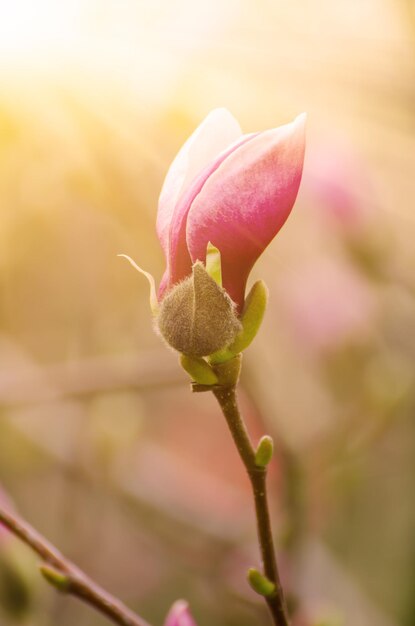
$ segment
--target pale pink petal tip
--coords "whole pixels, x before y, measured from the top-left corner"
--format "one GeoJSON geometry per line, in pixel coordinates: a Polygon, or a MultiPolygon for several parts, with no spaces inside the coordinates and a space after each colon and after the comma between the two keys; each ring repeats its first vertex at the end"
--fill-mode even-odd
{"type": "Polygon", "coordinates": [[[192,181],[203,168],[222,151],[239,138],[242,133],[241,129],[237,121],[226,108],[216,108],[209,113],[187,140],[174,159],[168,171],[160,194],[157,219],[157,232],[164,251],[168,256],[168,233],[175,208],[180,198],[185,192],[192,181]]]}
{"type": "Polygon", "coordinates": [[[167,616],[165,621],[164,626],[197,626],[191,615],[188,604],[185,600],[177,600],[172,606],[167,616]]]}
{"type": "Polygon", "coordinates": [[[307,120],[307,113],[305,112],[303,112],[297,116],[294,121],[295,122],[301,124],[305,124],[307,120]]]}

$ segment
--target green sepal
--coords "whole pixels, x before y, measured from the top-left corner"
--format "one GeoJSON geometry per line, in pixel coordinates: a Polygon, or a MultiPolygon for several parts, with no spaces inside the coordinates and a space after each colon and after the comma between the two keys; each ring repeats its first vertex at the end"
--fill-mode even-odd
{"type": "Polygon", "coordinates": [[[197,357],[204,357],[214,353],[233,342],[242,327],[236,311],[236,306],[224,289],[217,284],[199,260],[193,266],[191,275],[174,285],[162,299],[159,314],[156,319],[156,326],[161,335],[168,344],[180,353],[197,357]]]}
{"type": "Polygon", "coordinates": [[[217,248],[210,242],[208,242],[206,253],[206,270],[213,280],[220,286],[222,286],[222,279],[221,258],[221,254],[218,248],[217,248]]]}
{"type": "Polygon", "coordinates": [[[71,582],[69,578],[63,573],[59,571],[53,567],[47,564],[41,564],[39,567],[40,572],[47,582],[62,592],[68,592],[71,586],[71,582]]]}
{"type": "Polygon", "coordinates": [[[258,280],[252,287],[246,299],[243,311],[241,316],[242,330],[236,337],[232,344],[227,349],[234,354],[238,354],[247,348],[252,342],[259,330],[265,313],[268,299],[268,289],[263,280],[258,280]]]}
{"type": "Polygon", "coordinates": [[[183,368],[191,377],[194,382],[200,385],[213,385],[218,382],[218,378],[208,363],[202,358],[180,354],[180,363],[183,368]]]}
{"type": "Polygon", "coordinates": [[[260,595],[265,597],[269,597],[275,594],[276,590],[276,585],[271,581],[264,575],[259,572],[256,568],[250,568],[248,571],[248,581],[253,590],[260,595]]]}
{"type": "Polygon", "coordinates": [[[218,351],[212,354],[208,357],[210,363],[213,365],[224,363],[234,358],[235,354],[225,347],[224,349],[218,351]]]}
{"type": "Polygon", "coordinates": [[[274,448],[273,440],[270,436],[266,435],[260,439],[255,454],[255,463],[257,467],[261,467],[263,468],[267,467],[272,458],[273,454],[273,446],[274,448]]]}
{"type": "Polygon", "coordinates": [[[245,301],[244,309],[240,318],[242,329],[237,335],[233,342],[229,346],[214,353],[209,356],[209,362],[213,364],[223,363],[233,358],[248,347],[255,337],[261,325],[266,309],[268,298],[268,289],[263,281],[259,279],[252,287],[245,301]]]}

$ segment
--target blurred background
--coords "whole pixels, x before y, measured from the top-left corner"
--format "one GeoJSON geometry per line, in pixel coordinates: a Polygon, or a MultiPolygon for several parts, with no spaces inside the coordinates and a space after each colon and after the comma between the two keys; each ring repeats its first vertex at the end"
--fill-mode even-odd
{"type": "MultiPolygon", "coordinates": [[[[160,279],[164,263],[155,233],[157,199],[168,165],[187,136],[213,107],[227,106],[248,133],[288,122],[301,112],[308,111],[308,141],[304,176],[297,204],[285,227],[257,264],[251,279],[265,278],[270,290],[270,304],[262,330],[245,356],[240,397],[254,438],[269,432],[278,444],[269,484],[282,574],[299,626],[412,626],[415,622],[415,245],[415,9],[413,0],[300,0],[290,3],[279,0],[117,0],[0,0],[0,396],[0,498],[12,500],[19,511],[77,563],[156,626],[176,597],[188,598],[199,626],[247,626],[268,621],[264,607],[245,582],[246,567],[259,564],[249,487],[214,399],[208,394],[191,394],[186,376],[152,330],[147,283],[116,255],[126,253],[160,279]]],[[[0,536],[0,624],[103,626],[107,621],[73,599],[59,596],[38,577],[35,557],[4,532],[0,536]]]]}

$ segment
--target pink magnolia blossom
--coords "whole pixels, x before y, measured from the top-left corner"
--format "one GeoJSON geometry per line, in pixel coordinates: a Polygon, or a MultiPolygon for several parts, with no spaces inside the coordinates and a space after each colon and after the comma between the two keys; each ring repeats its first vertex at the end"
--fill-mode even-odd
{"type": "Polygon", "coordinates": [[[165,621],[164,626],[197,626],[191,615],[187,602],[183,600],[177,600],[172,606],[167,616],[165,621]]]}
{"type": "Polygon", "coordinates": [[[216,109],[210,113],[182,147],[168,171],[160,196],[157,220],[157,232],[166,257],[167,267],[159,288],[159,299],[173,286],[191,273],[192,264],[198,260],[205,262],[207,244],[211,242],[221,252],[223,286],[240,309],[243,305],[246,282],[252,266],[284,224],[295,202],[302,174],[305,140],[305,115],[301,115],[292,122],[280,127],[253,134],[243,135],[237,122],[226,109],[216,109]]]}

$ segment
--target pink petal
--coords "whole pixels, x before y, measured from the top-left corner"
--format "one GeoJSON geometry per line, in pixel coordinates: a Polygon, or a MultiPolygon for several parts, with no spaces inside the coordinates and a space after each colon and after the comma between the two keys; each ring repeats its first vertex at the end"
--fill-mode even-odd
{"type": "Polygon", "coordinates": [[[192,261],[187,247],[186,236],[186,224],[189,211],[195,198],[200,192],[204,185],[211,175],[228,156],[232,152],[238,148],[241,144],[250,140],[254,135],[243,135],[239,140],[231,145],[228,149],[224,151],[203,170],[193,181],[191,185],[183,195],[177,204],[171,221],[169,234],[167,264],[167,268],[160,285],[158,294],[160,299],[165,290],[183,279],[191,273],[192,261]]]}
{"type": "Polygon", "coordinates": [[[238,123],[228,110],[219,108],[210,112],[204,120],[184,144],[172,163],[167,174],[160,194],[157,218],[157,233],[166,256],[168,258],[168,246],[170,225],[172,220],[174,211],[178,201],[194,178],[207,164],[232,143],[242,134],[238,123]]]}
{"type": "Polygon", "coordinates": [[[187,219],[186,239],[192,261],[205,260],[206,248],[209,241],[221,251],[223,286],[241,309],[243,304],[246,282],[252,266],[286,221],[295,201],[301,179],[304,155],[305,133],[305,115],[301,115],[294,122],[278,128],[262,132],[239,145],[211,172],[198,194],[194,197],[187,219]]]}
{"type": "Polygon", "coordinates": [[[187,601],[179,600],[174,603],[169,612],[165,621],[164,626],[197,626],[191,615],[187,601]]]}

